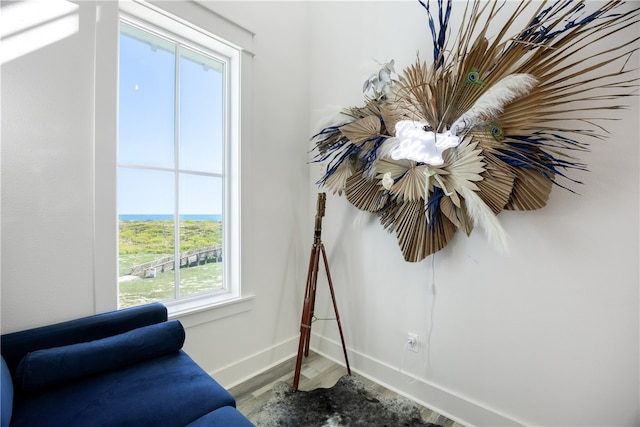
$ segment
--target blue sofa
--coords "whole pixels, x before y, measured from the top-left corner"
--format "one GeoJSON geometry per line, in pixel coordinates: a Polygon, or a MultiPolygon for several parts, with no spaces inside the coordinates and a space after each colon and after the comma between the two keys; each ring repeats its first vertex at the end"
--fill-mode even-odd
{"type": "Polygon", "coordinates": [[[1,336],[1,426],[137,426],[204,426],[249,427],[254,425],[235,409],[234,397],[195,363],[182,349],[186,332],[178,320],[168,321],[166,308],[161,303],[142,306],[96,315],[1,336]]]}

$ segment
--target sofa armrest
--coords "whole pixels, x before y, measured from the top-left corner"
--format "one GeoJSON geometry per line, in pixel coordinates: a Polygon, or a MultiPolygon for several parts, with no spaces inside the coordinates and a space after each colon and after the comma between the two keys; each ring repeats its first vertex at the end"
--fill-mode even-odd
{"type": "Polygon", "coordinates": [[[39,350],[97,340],[124,333],[137,328],[167,321],[168,316],[166,307],[159,303],[152,304],[99,314],[55,324],[3,335],[0,337],[1,352],[10,370],[14,375],[17,366],[21,359],[28,353],[39,350]]]}
{"type": "Polygon", "coordinates": [[[0,398],[1,402],[0,409],[0,427],[8,427],[10,423],[12,415],[14,391],[12,378],[4,359],[0,357],[0,398]]]}

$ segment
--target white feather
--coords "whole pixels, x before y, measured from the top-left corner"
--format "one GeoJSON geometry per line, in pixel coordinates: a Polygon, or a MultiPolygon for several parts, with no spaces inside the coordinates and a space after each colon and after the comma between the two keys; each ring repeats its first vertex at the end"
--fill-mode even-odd
{"type": "Polygon", "coordinates": [[[508,236],[497,217],[493,212],[475,192],[467,187],[461,186],[458,190],[465,200],[466,208],[468,213],[473,220],[475,225],[483,228],[486,236],[490,243],[494,245],[498,252],[502,254],[508,252],[508,236]]]}
{"type": "Polygon", "coordinates": [[[450,129],[453,134],[456,135],[463,130],[471,128],[496,116],[503,111],[504,105],[520,97],[529,93],[538,82],[536,78],[530,74],[512,74],[503,78],[478,98],[472,107],[456,120],[452,125],[450,129]]]}

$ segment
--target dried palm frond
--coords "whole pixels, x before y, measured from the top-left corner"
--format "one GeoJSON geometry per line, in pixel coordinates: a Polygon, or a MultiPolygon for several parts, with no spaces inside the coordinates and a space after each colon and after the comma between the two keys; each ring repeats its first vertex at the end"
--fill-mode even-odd
{"type": "Polygon", "coordinates": [[[486,168],[482,175],[483,179],[475,183],[478,189],[479,194],[483,201],[492,209],[493,213],[497,215],[505,208],[512,197],[515,177],[512,171],[500,167],[498,162],[491,155],[487,155],[484,159],[486,164],[486,168]]]}
{"type": "Polygon", "coordinates": [[[354,162],[346,161],[339,164],[336,169],[334,173],[328,176],[324,183],[324,186],[332,191],[333,194],[338,193],[338,195],[342,195],[346,185],[347,179],[352,176],[355,170],[354,162]]]}
{"type": "Polygon", "coordinates": [[[380,134],[381,126],[381,122],[379,117],[371,115],[346,125],[339,128],[341,133],[354,144],[360,146],[365,142],[374,138],[380,134]]]}
{"type": "Polygon", "coordinates": [[[533,170],[520,168],[515,170],[516,177],[513,186],[512,192],[509,201],[505,206],[505,209],[512,210],[535,210],[546,206],[552,187],[552,181],[543,175],[533,170]]]}
{"type": "Polygon", "coordinates": [[[370,180],[364,177],[361,170],[348,178],[345,189],[347,200],[359,209],[370,212],[377,212],[386,203],[387,199],[385,190],[379,185],[377,181],[370,180]]]}
{"type": "MultiPolygon", "coordinates": [[[[462,187],[466,187],[472,190],[477,190],[478,188],[475,183],[483,179],[482,174],[485,170],[485,164],[481,149],[477,149],[478,141],[473,141],[472,138],[465,138],[460,145],[456,149],[445,152],[445,165],[443,169],[448,175],[445,180],[450,184],[449,190],[453,192],[459,193],[462,187]]],[[[460,207],[456,193],[451,195],[455,205],[460,207]]]]}
{"type": "Polygon", "coordinates": [[[391,192],[403,201],[417,201],[426,199],[425,195],[427,190],[427,166],[425,165],[418,166],[414,161],[412,164],[403,175],[398,178],[391,188],[391,192]]]}
{"type": "Polygon", "coordinates": [[[419,1],[427,15],[433,46],[433,63],[418,59],[393,78],[393,61],[383,65],[385,79],[379,81],[372,96],[366,96],[364,105],[343,110],[344,122],[325,128],[314,137],[318,154],[315,160],[327,163],[325,176],[318,182],[341,194],[344,188],[348,201],[361,210],[377,213],[383,227],[396,235],[405,260],[415,262],[445,247],[458,228],[469,235],[476,225],[484,229],[489,240],[499,248],[506,247],[506,234],[496,216],[504,209],[529,210],[544,208],[554,185],[567,188],[567,183],[580,183],[570,175],[572,170],[586,171],[586,167],[576,156],[608,135],[604,125],[623,105],[624,98],[638,94],[638,69],[629,69],[630,57],[638,53],[640,36],[626,31],[639,25],[640,5],[617,0],[595,3],[568,0],[505,2],[467,1],[462,19],[454,28],[450,22],[454,1],[419,1]],[[413,123],[396,136],[396,124],[413,123]],[[515,26],[524,19],[528,23],[520,29],[515,26]],[[438,153],[436,158],[421,153],[438,153]],[[616,43],[600,44],[606,39],[616,43]]]}
{"type": "Polygon", "coordinates": [[[474,226],[472,218],[468,215],[463,198],[460,202],[461,206],[459,207],[453,204],[451,198],[442,196],[440,204],[440,210],[442,214],[447,217],[456,228],[462,230],[468,237],[471,233],[474,226]]]}
{"type": "Polygon", "coordinates": [[[444,216],[439,216],[437,221],[427,221],[427,217],[424,210],[424,205],[419,201],[414,201],[401,204],[398,207],[394,221],[394,227],[403,256],[406,261],[413,262],[423,259],[429,255],[436,252],[445,247],[453,236],[456,229],[450,221],[444,216]]]}

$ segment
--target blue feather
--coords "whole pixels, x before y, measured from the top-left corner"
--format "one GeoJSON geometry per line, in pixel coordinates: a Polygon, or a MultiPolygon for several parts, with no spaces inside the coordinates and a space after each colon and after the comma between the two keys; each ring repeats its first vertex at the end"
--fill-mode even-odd
{"type": "MultiPolygon", "coordinates": [[[[569,20],[566,24],[564,28],[555,31],[547,34],[543,35],[542,40],[546,42],[563,33],[575,27],[579,27],[588,24],[597,18],[605,12],[601,10],[598,10],[577,22],[574,20],[569,20]]],[[[578,10],[583,8],[585,4],[582,4],[578,10]]]]}
{"type": "Polygon", "coordinates": [[[364,152],[360,159],[362,163],[364,172],[368,172],[373,165],[377,159],[377,152],[380,147],[385,141],[388,138],[384,136],[378,136],[366,141],[373,141],[374,145],[372,149],[364,152]]]}
{"type": "MultiPolygon", "coordinates": [[[[536,17],[532,19],[527,28],[519,37],[520,40],[527,41],[537,44],[542,44],[546,43],[568,31],[578,27],[586,25],[599,18],[605,13],[605,10],[599,9],[579,20],[578,16],[586,6],[582,3],[578,4],[566,19],[566,23],[564,27],[550,32],[548,27],[543,24],[550,21],[559,14],[566,8],[571,6],[575,0],[558,0],[551,6],[540,12],[536,17]]],[[[610,18],[616,16],[610,14],[610,18]]]]}
{"type": "Polygon", "coordinates": [[[345,161],[349,159],[353,159],[356,155],[359,150],[359,147],[355,145],[352,145],[340,155],[336,155],[329,163],[327,167],[325,175],[315,184],[320,185],[324,185],[329,177],[334,174],[340,165],[345,161]]]}
{"type": "Polygon", "coordinates": [[[329,137],[337,134],[340,133],[339,128],[342,126],[331,126],[322,130],[318,133],[312,136],[312,140],[316,139],[320,136],[329,135],[325,137],[325,140],[329,137]]]}
{"type": "Polygon", "coordinates": [[[430,230],[434,230],[438,225],[441,211],[440,210],[440,201],[444,195],[444,191],[440,188],[436,186],[434,186],[432,193],[429,199],[426,203],[427,212],[424,213],[428,215],[428,222],[430,230]]]}
{"type": "Polygon", "coordinates": [[[341,134],[340,129],[339,131],[340,126],[331,126],[322,130],[311,138],[311,140],[316,142],[316,147],[310,151],[316,150],[318,146],[329,144],[328,146],[324,147],[324,152],[319,152],[314,158],[314,162],[318,162],[326,160],[327,158],[331,156],[333,151],[341,149],[349,140],[341,134]],[[334,141],[330,143],[329,141],[334,141]]]}
{"type": "Polygon", "coordinates": [[[445,11],[443,8],[443,0],[438,0],[438,22],[439,26],[438,33],[436,33],[435,23],[430,8],[430,4],[429,0],[426,0],[426,3],[421,0],[418,0],[427,13],[431,35],[433,43],[434,55],[434,63],[437,69],[444,64],[444,54],[446,41],[446,37],[452,6],[452,0],[447,0],[447,6],[445,11]]]}
{"type": "Polygon", "coordinates": [[[524,143],[505,142],[506,148],[498,149],[503,154],[496,156],[502,161],[511,166],[524,169],[535,170],[560,187],[573,192],[572,190],[558,183],[555,179],[556,175],[578,184],[582,184],[582,182],[569,177],[561,171],[572,169],[587,171],[586,165],[582,163],[564,160],[556,157],[537,147],[546,145],[544,139],[540,140],[532,137],[511,136],[512,139],[520,139],[524,143]]]}

